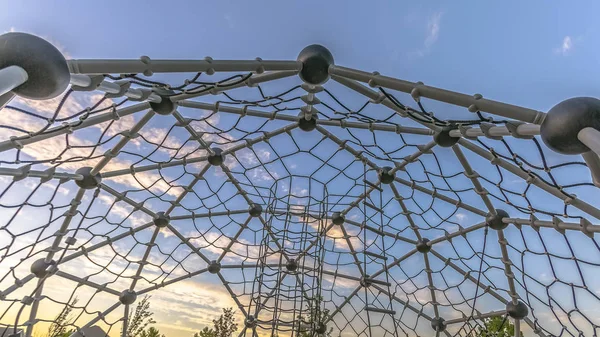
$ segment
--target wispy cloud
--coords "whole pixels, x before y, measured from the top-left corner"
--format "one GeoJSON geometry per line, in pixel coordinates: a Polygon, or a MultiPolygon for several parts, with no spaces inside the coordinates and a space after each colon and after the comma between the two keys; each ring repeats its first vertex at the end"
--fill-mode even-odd
{"type": "Polygon", "coordinates": [[[569,52],[573,47],[573,42],[571,36],[565,36],[563,39],[561,46],[555,49],[555,53],[565,55],[569,53],[569,52]]]}
{"type": "Polygon", "coordinates": [[[418,49],[411,53],[410,53],[412,57],[422,57],[428,54],[431,50],[434,45],[438,40],[440,32],[441,22],[442,18],[444,14],[442,11],[438,11],[429,16],[427,23],[426,32],[425,37],[423,41],[423,45],[418,49]]]}
{"type": "Polygon", "coordinates": [[[560,46],[554,49],[554,53],[557,54],[565,56],[566,55],[570,54],[573,50],[573,49],[582,39],[582,37],[573,37],[568,35],[564,37],[560,46]]]}
{"type": "Polygon", "coordinates": [[[436,12],[430,17],[428,21],[427,34],[426,38],[424,42],[424,46],[428,49],[432,47],[434,43],[438,40],[440,29],[440,25],[443,14],[443,12],[436,12]]]}
{"type": "Polygon", "coordinates": [[[455,216],[458,220],[461,224],[462,223],[468,218],[468,215],[464,213],[457,213],[456,215],[455,213],[455,216]]]}
{"type": "Polygon", "coordinates": [[[234,29],[235,27],[235,21],[230,14],[225,14],[224,17],[224,19],[227,24],[227,25],[230,29],[234,29]]]}

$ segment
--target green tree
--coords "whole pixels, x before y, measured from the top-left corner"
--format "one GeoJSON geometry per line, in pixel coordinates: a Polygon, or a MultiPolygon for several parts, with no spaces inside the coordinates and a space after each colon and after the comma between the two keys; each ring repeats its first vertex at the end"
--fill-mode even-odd
{"type": "Polygon", "coordinates": [[[139,335],[141,337],[165,337],[165,335],[164,334],[160,334],[160,331],[157,329],[153,327],[149,327],[148,329],[144,330],[141,331],[139,335]]]}
{"type": "Polygon", "coordinates": [[[204,327],[204,329],[199,332],[195,333],[194,333],[193,337],[216,337],[216,335],[214,329],[206,327],[204,327]]]}
{"type": "MultiPolygon", "coordinates": [[[[150,296],[146,295],[137,305],[135,311],[131,313],[128,319],[128,324],[126,334],[127,337],[153,337],[155,336],[142,335],[142,333],[148,333],[148,331],[145,331],[148,326],[152,324],[156,323],[152,317],[154,313],[150,309],[150,296]]],[[[150,328],[149,330],[154,328],[150,328]]]]}
{"type": "MultiPolygon", "coordinates": [[[[483,323],[483,327],[479,327],[475,332],[471,334],[471,337],[514,337],[514,324],[500,316],[492,317],[493,318],[484,319],[483,323]]],[[[519,330],[519,336],[523,337],[523,333],[519,330]]]]}
{"type": "Polygon", "coordinates": [[[67,327],[73,323],[72,321],[71,312],[78,301],[78,297],[74,297],[69,304],[67,304],[55,318],[53,322],[49,327],[46,336],[49,337],[67,337],[71,335],[74,331],[73,329],[67,329],[67,327]]]}
{"type": "Polygon", "coordinates": [[[233,308],[223,308],[223,314],[220,315],[219,318],[213,320],[213,328],[206,327],[199,332],[194,334],[194,337],[230,337],[238,330],[238,326],[235,322],[234,313],[233,308]]]}
{"type": "Polygon", "coordinates": [[[322,308],[322,304],[323,300],[322,296],[318,296],[312,299],[305,297],[307,308],[305,315],[300,314],[297,321],[299,325],[297,337],[307,337],[322,336],[331,337],[333,327],[323,333],[318,335],[317,331],[318,327],[322,325],[329,317],[330,313],[329,309],[322,308]]]}

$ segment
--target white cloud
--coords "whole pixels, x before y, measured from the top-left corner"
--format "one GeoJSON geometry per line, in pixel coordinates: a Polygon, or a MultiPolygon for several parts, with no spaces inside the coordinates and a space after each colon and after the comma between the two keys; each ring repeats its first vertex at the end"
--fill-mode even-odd
{"type": "Polygon", "coordinates": [[[425,39],[424,39],[422,47],[414,51],[409,53],[409,57],[422,57],[428,54],[433,46],[437,41],[439,37],[441,24],[441,20],[444,13],[440,11],[438,11],[429,16],[427,23],[425,39]]]}
{"type": "Polygon", "coordinates": [[[428,49],[432,47],[434,43],[438,40],[440,29],[440,25],[441,19],[443,15],[443,12],[436,12],[430,17],[428,21],[427,34],[424,44],[425,48],[428,49]]]}
{"type": "Polygon", "coordinates": [[[38,36],[43,39],[49,42],[57,48],[63,55],[66,59],[71,59],[70,55],[67,51],[65,47],[52,38],[43,35],[39,35],[32,32],[28,32],[21,30],[17,30],[17,28],[13,26],[11,26],[8,30],[6,30],[0,34],[18,32],[26,33],[38,36]]]}
{"type": "Polygon", "coordinates": [[[455,216],[458,220],[461,224],[462,223],[468,218],[467,214],[463,213],[456,213],[455,216]]]}
{"type": "MultiPolygon", "coordinates": [[[[100,159],[88,159],[81,161],[69,161],[70,158],[86,158],[93,154],[98,155],[109,149],[101,146],[94,151],[93,147],[96,143],[82,137],[82,133],[68,135],[68,147],[66,137],[53,137],[25,146],[22,152],[35,160],[49,160],[59,157],[64,161],[59,167],[63,170],[74,171],[83,166],[94,166],[100,159]]],[[[167,191],[168,195],[177,197],[183,190],[178,187],[171,188],[167,182],[156,172],[141,172],[134,176],[127,174],[110,178],[114,182],[135,188],[147,187],[154,192],[162,192],[167,191]]],[[[0,125],[13,126],[31,132],[37,132],[48,123],[41,119],[32,117],[26,114],[14,112],[15,113],[0,114],[0,125]]],[[[50,118],[63,96],[54,99],[43,101],[36,101],[17,98],[12,105],[35,111],[38,114],[50,118]]],[[[66,100],[59,117],[67,117],[95,103],[101,98],[101,93],[82,96],[72,97],[66,100]]],[[[136,124],[134,115],[129,115],[113,122],[107,131],[109,121],[92,126],[101,130],[106,130],[105,136],[110,137],[132,128],[136,124]]],[[[107,172],[115,170],[128,169],[132,163],[117,157],[112,159],[103,171],[107,172]]],[[[7,129],[0,129],[0,139],[4,140],[14,136],[23,136],[23,133],[7,129]]],[[[175,146],[180,145],[176,139],[167,138],[167,145],[175,146]]],[[[102,108],[113,104],[112,100],[107,99],[98,108],[102,108]]],[[[133,138],[131,142],[135,145],[140,146],[139,140],[133,138]]],[[[184,147],[184,152],[193,150],[184,147]]],[[[158,133],[156,128],[149,131],[158,133]]],[[[169,152],[168,148],[163,151],[169,152]]],[[[162,137],[166,136],[166,131],[162,137]]]]}
{"type": "Polygon", "coordinates": [[[560,55],[565,56],[571,53],[572,52],[574,47],[580,42],[581,42],[582,38],[581,36],[577,37],[573,37],[568,35],[564,37],[560,46],[554,49],[554,53],[560,55]]]}
{"type": "Polygon", "coordinates": [[[102,203],[110,207],[111,205],[110,214],[115,215],[123,219],[129,219],[133,227],[137,227],[146,223],[153,219],[145,213],[135,211],[132,206],[128,205],[124,203],[118,203],[116,199],[112,196],[101,194],[98,198],[102,203]]]}
{"type": "Polygon", "coordinates": [[[560,47],[555,49],[555,53],[559,54],[564,55],[568,54],[571,49],[572,49],[573,45],[573,41],[571,37],[569,36],[565,36],[560,47]]]}

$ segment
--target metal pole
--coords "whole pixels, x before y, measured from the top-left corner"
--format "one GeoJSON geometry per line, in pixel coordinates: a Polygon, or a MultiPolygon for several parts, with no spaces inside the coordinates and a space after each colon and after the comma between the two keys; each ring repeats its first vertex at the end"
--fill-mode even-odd
{"type": "Polygon", "coordinates": [[[125,305],[124,307],[123,322],[122,328],[121,337],[127,337],[127,333],[129,316],[129,305],[125,305]]]}
{"type": "Polygon", "coordinates": [[[514,319],[514,337],[521,337],[520,330],[520,324],[521,320],[517,319],[514,319]]]}
{"type": "Polygon", "coordinates": [[[14,93],[10,92],[7,93],[3,95],[0,95],[0,110],[1,110],[16,96],[14,93]]]}
{"type": "MultiPolygon", "coordinates": [[[[109,94],[116,95],[120,93],[122,88],[120,84],[104,80],[98,84],[95,90],[101,91],[109,94]]],[[[92,85],[93,81],[91,77],[87,75],[81,74],[72,74],[70,81],[71,85],[86,88],[92,85]]],[[[135,100],[141,100],[145,95],[142,89],[132,88],[127,88],[122,95],[135,100]]],[[[149,93],[147,100],[152,102],[159,103],[162,101],[162,98],[158,95],[154,93],[149,93]]],[[[143,90],[150,91],[150,89],[143,89],[143,90]]]]}
{"type": "Polygon", "coordinates": [[[66,125],[67,126],[58,126],[47,130],[42,134],[16,140],[9,140],[0,142],[0,153],[15,148],[21,148],[25,145],[33,143],[75,131],[86,127],[121,118],[134,113],[150,108],[150,104],[148,102],[144,102],[138,104],[119,109],[112,112],[108,112],[90,117],[82,121],[76,121],[66,125]]]}
{"type": "Polygon", "coordinates": [[[594,152],[598,155],[600,155],[600,131],[597,130],[591,127],[584,128],[577,134],[577,138],[594,152]]]}
{"type": "MultiPolygon", "coordinates": [[[[245,107],[239,108],[213,103],[208,103],[185,100],[177,102],[180,106],[204,110],[223,112],[245,116],[250,116],[268,119],[273,119],[297,122],[300,118],[292,115],[275,112],[268,112],[251,109],[245,107]]],[[[411,127],[378,123],[353,122],[344,120],[334,120],[316,119],[317,125],[330,126],[336,126],[346,128],[366,129],[372,131],[380,131],[426,135],[433,135],[434,131],[425,128],[411,127]]]]}
{"type": "Polygon", "coordinates": [[[34,300],[31,306],[27,327],[25,335],[27,337],[31,337],[33,333],[34,326],[36,322],[37,313],[39,306],[39,302],[42,296],[44,283],[44,279],[38,280],[37,289],[34,296],[34,300]]]}
{"type": "Polygon", "coordinates": [[[130,129],[125,133],[123,135],[119,141],[111,150],[107,152],[101,160],[95,165],[90,173],[91,175],[95,175],[99,173],[112,159],[118,155],[121,150],[132,138],[136,136],[139,131],[151,120],[154,115],[155,117],[155,111],[150,110],[130,129]]]}
{"type": "Polygon", "coordinates": [[[483,313],[478,315],[474,315],[470,317],[465,317],[453,319],[446,320],[445,322],[447,325],[459,323],[462,323],[468,320],[478,320],[493,317],[503,316],[506,312],[506,310],[495,310],[497,311],[492,311],[487,313],[483,313]]]}
{"type": "Polygon", "coordinates": [[[4,95],[10,92],[28,80],[28,75],[26,71],[22,68],[18,66],[10,66],[0,70],[0,96],[4,95]]]}
{"type": "Polygon", "coordinates": [[[591,224],[587,219],[581,218],[580,223],[572,223],[560,221],[556,218],[552,221],[546,221],[534,219],[505,218],[504,218],[502,222],[509,224],[514,224],[518,226],[527,225],[537,230],[539,227],[552,228],[559,231],[570,230],[580,231],[587,235],[591,236],[595,233],[600,233],[600,225],[591,224]]]}
{"type": "Polygon", "coordinates": [[[491,161],[495,164],[518,176],[550,194],[564,201],[569,203],[574,207],[600,220],[600,210],[593,206],[573,196],[569,197],[556,188],[530,175],[521,168],[503,159],[497,157],[488,151],[470,142],[463,138],[459,140],[460,145],[461,145],[480,156],[491,161]]]}
{"type": "Polygon", "coordinates": [[[79,333],[79,330],[82,330],[89,327],[93,325],[100,320],[106,318],[107,315],[113,311],[122,304],[120,303],[122,302],[117,302],[103,312],[98,312],[96,317],[89,321],[89,322],[79,329],[72,333],[69,337],[79,336],[83,335],[79,333]]]}
{"type": "Polygon", "coordinates": [[[468,95],[425,85],[421,83],[416,83],[397,79],[373,73],[333,65],[329,67],[329,74],[335,75],[367,83],[371,86],[379,86],[411,94],[414,98],[423,97],[468,108],[471,112],[481,111],[491,113],[500,116],[536,124],[540,124],[543,120],[545,113],[531,109],[482,98],[481,95],[468,95]]]}
{"type": "Polygon", "coordinates": [[[103,291],[112,294],[120,297],[121,293],[115,290],[108,287],[107,284],[102,285],[76,276],[68,273],[63,272],[59,270],[54,274],[57,276],[70,280],[79,284],[88,286],[96,289],[99,291],[103,291]]]}
{"type": "Polygon", "coordinates": [[[170,97],[171,101],[176,102],[187,99],[206,95],[211,94],[216,94],[224,91],[246,86],[254,86],[266,82],[284,78],[292,76],[297,75],[298,71],[294,70],[292,71],[275,71],[262,74],[254,75],[249,78],[245,81],[241,83],[230,85],[223,83],[223,87],[216,87],[212,89],[207,91],[203,91],[199,93],[185,93],[177,95],[170,97]]]}
{"type": "Polygon", "coordinates": [[[513,136],[519,136],[524,137],[535,136],[540,134],[540,125],[534,124],[522,124],[517,126],[514,130],[517,134],[513,134],[506,126],[493,126],[485,131],[478,127],[471,127],[463,131],[456,129],[449,132],[450,136],[455,137],[475,137],[488,136],[492,137],[513,136]]]}
{"type": "Polygon", "coordinates": [[[587,165],[591,175],[592,180],[595,186],[600,187],[600,157],[596,153],[592,151],[587,152],[582,154],[582,156],[587,165]]]}
{"type": "Polygon", "coordinates": [[[14,169],[16,168],[0,168],[0,176],[10,176],[18,178],[33,177],[37,178],[50,179],[58,179],[79,180],[83,180],[83,175],[61,172],[46,171],[28,170],[26,166],[25,168],[14,169]]]}
{"type": "Polygon", "coordinates": [[[259,59],[255,60],[214,60],[207,58],[204,60],[152,60],[147,57],[143,57],[137,60],[117,60],[113,59],[97,60],[90,59],[70,60],[67,61],[69,71],[73,74],[87,74],[91,75],[114,74],[133,74],[144,73],[150,75],[153,73],[190,73],[205,72],[209,73],[216,72],[254,72],[261,73],[265,71],[287,71],[292,70],[299,71],[302,67],[302,63],[298,61],[263,61],[259,59]]]}

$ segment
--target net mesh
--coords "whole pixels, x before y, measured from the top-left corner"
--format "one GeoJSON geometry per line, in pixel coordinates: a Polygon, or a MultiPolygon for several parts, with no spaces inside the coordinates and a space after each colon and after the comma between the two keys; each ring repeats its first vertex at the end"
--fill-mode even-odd
{"type": "Polygon", "coordinates": [[[486,317],[503,317],[507,322],[506,303],[519,299],[530,311],[519,327],[527,334],[545,336],[596,336],[598,327],[600,248],[591,223],[594,215],[572,203],[579,199],[597,207],[596,191],[585,163],[551,152],[535,137],[503,137],[484,133],[492,126],[511,126],[512,121],[430,100],[382,88],[370,89],[380,99],[369,99],[332,79],[322,86],[308,86],[295,76],[247,86],[256,73],[178,74],[105,74],[103,78],[133,88],[150,88],[165,100],[187,94],[189,99],[178,101],[176,112],[163,116],[152,111],[148,103],[72,87],[60,97],[49,101],[14,100],[2,110],[0,128],[4,146],[0,161],[5,174],[0,179],[0,272],[0,321],[8,333],[48,326],[65,307],[73,317],[63,331],[74,331],[96,325],[112,336],[118,336],[135,304],[126,305],[120,299],[124,290],[134,290],[139,301],[148,294],[159,300],[175,293],[163,315],[194,327],[211,322],[209,317],[198,317],[191,308],[198,306],[219,312],[221,306],[234,306],[242,336],[428,336],[433,334],[432,321],[442,317],[448,327],[436,333],[451,336],[476,336],[486,317]],[[453,147],[437,146],[427,126],[457,129],[465,136],[469,128],[482,129],[484,136],[464,137],[453,147]],[[491,210],[506,210],[505,229],[492,229],[485,220],[491,210]],[[82,189],[81,167],[99,168],[101,179],[82,189]],[[220,293],[218,303],[204,303],[203,291],[220,293]]]}

